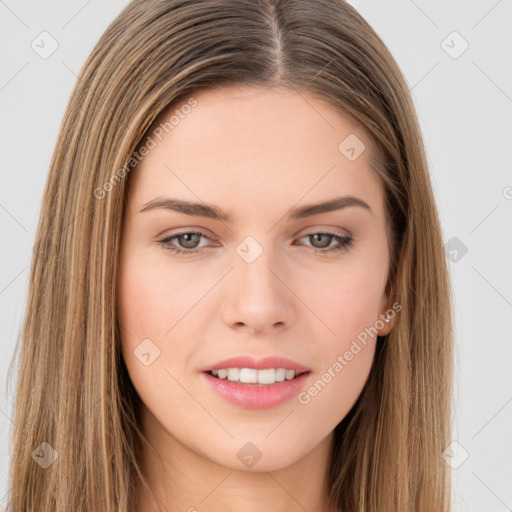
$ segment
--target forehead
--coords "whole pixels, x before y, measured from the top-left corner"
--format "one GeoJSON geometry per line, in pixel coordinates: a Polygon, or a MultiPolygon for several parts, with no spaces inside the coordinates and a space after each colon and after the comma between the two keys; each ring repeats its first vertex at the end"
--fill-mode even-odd
{"type": "Polygon", "coordinates": [[[327,102],[307,93],[281,88],[266,89],[244,86],[202,91],[167,109],[158,116],[149,133],[153,142],[150,149],[130,176],[130,198],[139,205],[157,196],[168,195],[196,201],[201,200],[226,206],[235,212],[251,205],[266,209],[293,205],[341,195],[354,195],[374,204],[377,211],[382,207],[380,183],[370,166],[370,145],[365,133],[347,116],[327,102]]]}

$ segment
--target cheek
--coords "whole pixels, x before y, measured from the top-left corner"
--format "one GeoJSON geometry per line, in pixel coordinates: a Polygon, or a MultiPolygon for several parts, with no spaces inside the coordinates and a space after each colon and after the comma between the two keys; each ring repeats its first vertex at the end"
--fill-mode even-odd
{"type": "Polygon", "coordinates": [[[322,340],[326,340],[326,347],[332,346],[338,348],[355,337],[360,333],[374,325],[379,318],[379,310],[385,287],[385,276],[381,269],[364,264],[333,268],[331,272],[305,276],[300,284],[301,296],[323,325],[319,333],[323,333],[322,340]]]}
{"type": "Polygon", "coordinates": [[[338,277],[334,286],[332,280],[329,286],[318,286],[322,283],[315,282],[315,286],[311,286],[308,298],[315,307],[315,312],[325,325],[315,339],[317,370],[311,383],[298,397],[298,402],[302,405],[304,414],[310,417],[322,416],[333,429],[345,417],[360,395],[369,375],[374,358],[377,336],[374,327],[379,314],[378,309],[383,287],[382,281],[369,274],[366,269],[360,273],[355,270],[345,277],[338,277]]]}
{"type": "Polygon", "coordinates": [[[186,313],[190,308],[194,298],[200,297],[200,291],[196,290],[196,286],[177,272],[170,272],[164,262],[133,253],[121,262],[119,275],[118,288],[119,319],[128,337],[149,338],[161,341],[186,313]]]}
{"type": "Polygon", "coordinates": [[[186,312],[183,303],[183,287],[164,273],[160,264],[136,250],[126,249],[126,255],[120,259],[117,294],[122,355],[132,382],[143,402],[152,411],[167,411],[169,397],[163,389],[173,389],[174,381],[168,372],[176,373],[171,363],[172,357],[185,358],[184,347],[178,343],[171,352],[165,342],[166,335],[186,312]]]}
{"type": "Polygon", "coordinates": [[[199,323],[193,322],[195,309],[201,299],[212,285],[213,278],[198,277],[184,271],[170,271],[168,261],[164,258],[157,258],[136,249],[127,248],[119,266],[117,297],[118,301],[118,316],[120,328],[122,353],[130,375],[141,396],[145,394],[142,387],[149,392],[152,388],[159,389],[161,382],[168,382],[170,377],[166,370],[170,371],[177,376],[185,372],[187,362],[194,349],[193,341],[198,339],[199,323]],[[144,366],[144,357],[152,361],[148,366],[144,366]]]}
{"type": "Polygon", "coordinates": [[[307,387],[298,394],[297,398],[301,408],[302,415],[308,419],[322,418],[326,429],[331,431],[348,413],[359,397],[369,376],[375,351],[375,343],[364,344],[357,341],[347,345],[332,353],[322,370],[316,374],[307,387]]]}
{"type": "Polygon", "coordinates": [[[139,395],[144,401],[149,396],[155,395],[154,390],[159,388],[158,381],[165,381],[166,354],[165,345],[163,341],[165,333],[172,327],[175,322],[169,297],[172,297],[176,290],[166,288],[168,283],[162,283],[162,277],[144,256],[125,248],[125,255],[120,259],[117,294],[119,324],[122,354],[131,379],[139,395]],[[163,292],[168,289],[169,295],[163,292]]]}
{"type": "Polygon", "coordinates": [[[350,265],[350,271],[342,272],[339,267],[330,274],[316,275],[314,279],[306,279],[301,285],[308,304],[322,324],[316,332],[315,343],[317,370],[314,380],[299,399],[305,410],[317,414],[328,414],[330,423],[335,425],[346,415],[359,396],[368,377],[373,361],[377,337],[375,323],[379,318],[379,308],[385,285],[385,273],[377,266],[370,267],[366,262],[359,265],[350,265]]]}

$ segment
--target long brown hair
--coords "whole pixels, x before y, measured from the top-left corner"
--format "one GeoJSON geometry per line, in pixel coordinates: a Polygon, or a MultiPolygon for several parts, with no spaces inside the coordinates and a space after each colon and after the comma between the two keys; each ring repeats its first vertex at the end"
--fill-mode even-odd
{"type": "Polygon", "coordinates": [[[354,407],[336,428],[330,475],[331,502],[344,512],[446,511],[450,509],[450,473],[440,454],[450,442],[452,386],[452,330],[451,293],[439,222],[418,121],[407,85],[388,48],[355,9],[341,0],[134,0],[119,14],[99,40],[80,73],[61,126],[43,198],[32,263],[27,306],[20,342],[8,506],[8,511],[134,511],[136,483],[144,481],[137,461],[142,437],[137,421],[138,400],[120,353],[120,329],[116,313],[116,276],[127,181],[136,149],[159,113],[201,90],[232,85],[279,86],[310,93],[330,102],[366,131],[375,149],[374,170],[383,185],[390,238],[391,263],[388,286],[394,300],[402,306],[390,335],[380,339],[368,381],[354,407]],[[46,469],[36,462],[39,457],[51,463],[46,469]]]}

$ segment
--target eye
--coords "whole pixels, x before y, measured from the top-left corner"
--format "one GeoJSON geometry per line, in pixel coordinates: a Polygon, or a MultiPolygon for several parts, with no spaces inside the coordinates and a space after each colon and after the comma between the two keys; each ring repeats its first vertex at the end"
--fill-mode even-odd
{"type": "Polygon", "coordinates": [[[186,232],[177,234],[159,241],[163,248],[170,251],[175,254],[194,254],[200,251],[196,248],[199,248],[198,244],[202,237],[208,238],[204,233],[200,232],[186,232]],[[182,248],[184,249],[180,249],[169,245],[175,238],[182,248]]]}
{"type": "MultiPolygon", "coordinates": [[[[163,239],[158,242],[163,248],[177,255],[191,255],[200,252],[200,244],[201,238],[210,239],[207,235],[202,232],[183,232],[163,239]],[[172,245],[175,239],[178,246],[172,245]]],[[[350,247],[354,239],[350,236],[342,235],[338,233],[324,232],[317,232],[304,235],[299,240],[307,238],[313,243],[312,248],[315,249],[315,253],[329,253],[342,251],[350,247]],[[331,247],[333,241],[337,244],[331,247]]]]}
{"type": "Polygon", "coordinates": [[[338,233],[324,232],[319,232],[315,233],[310,233],[300,238],[308,238],[312,243],[316,253],[328,253],[341,251],[350,247],[354,240],[353,237],[342,235],[338,233]],[[331,247],[332,241],[335,241],[337,245],[331,247]]]}

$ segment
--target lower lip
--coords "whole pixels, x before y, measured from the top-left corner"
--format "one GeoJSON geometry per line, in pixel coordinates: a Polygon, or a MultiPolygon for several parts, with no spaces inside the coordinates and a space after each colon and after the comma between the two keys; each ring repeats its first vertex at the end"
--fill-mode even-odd
{"type": "Polygon", "coordinates": [[[229,402],[243,408],[250,409],[264,409],[277,406],[285,402],[298,393],[303,388],[305,383],[309,376],[309,372],[304,373],[293,379],[275,383],[269,385],[247,384],[243,384],[232,382],[226,379],[219,379],[205,372],[202,374],[209,386],[218,394],[229,402]]]}

